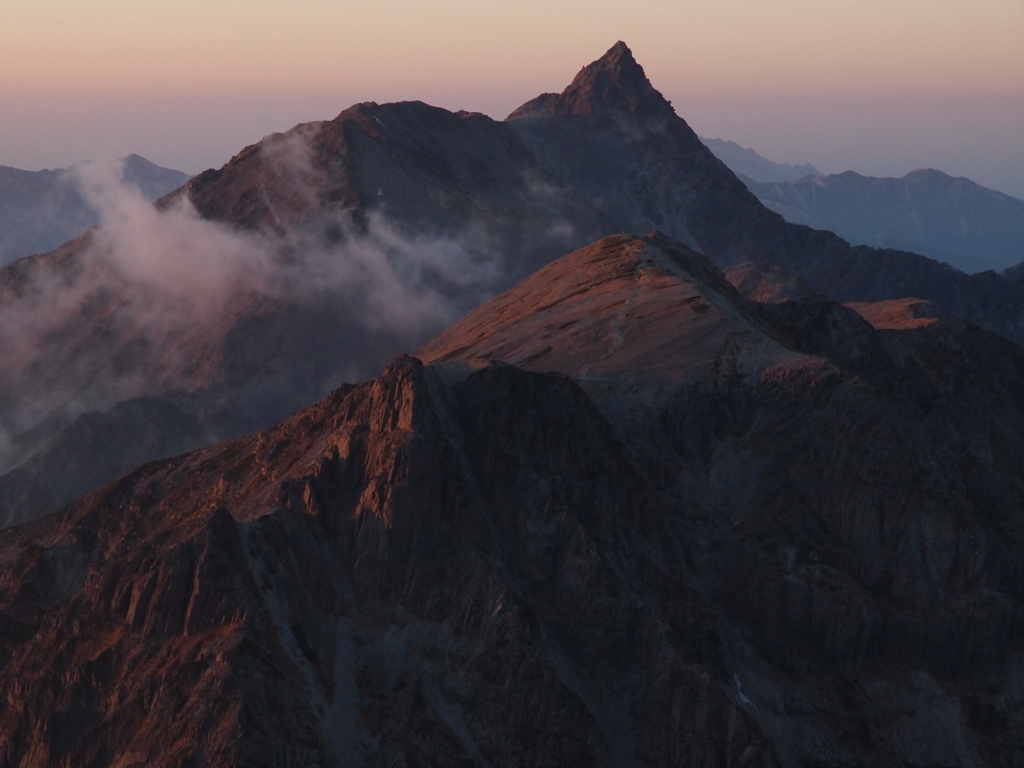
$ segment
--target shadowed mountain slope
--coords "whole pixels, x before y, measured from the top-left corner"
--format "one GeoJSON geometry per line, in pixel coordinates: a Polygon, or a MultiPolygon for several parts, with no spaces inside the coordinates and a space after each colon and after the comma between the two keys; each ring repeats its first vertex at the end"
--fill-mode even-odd
{"type": "Polygon", "coordinates": [[[340,389],[272,429],[141,468],[44,520],[0,531],[0,685],[0,760],[9,765],[108,764],[773,766],[830,765],[1005,765],[1020,761],[1023,690],[1012,671],[1019,663],[1024,492],[1020,472],[1024,354],[1009,342],[953,320],[903,326],[908,306],[856,310],[825,302],[746,303],[705,257],[662,235],[610,237],[557,261],[454,325],[419,353],[434,365],[400,357],[373,381],[340,389]]]}
{"type": "Polygon", "coordinates": [[[712,615],[689,587],[670,544],[652,560],[648,539],[662,540],[666,506],[630,467],[609,428],[577,388],[563,380],[506,370],[483,373],[450,390],[415,361],[403,358],[365,386],[343,388],[279,428],[145,468],[46,521],[0,534],[5,580],[2,678],[10,694],[0,714],[0,743],[5,765],[137,761],[150,764],[475,765],[525,764],[663,765],[678,762],[773,764],[772,753],[760,730],[731,697],[712,615]],[[688,646],[675,638],[697,632],[705,638],[688,646]],[[523,410],[533,414],[532,429],[521,431],[523,410]]]}
{"type": "Polygon", "coordinates": [[[1008,720],[978,732],[981,711],[1007,713],[981,690],[999,691],[1000,702],[1018,699],[1006,671],[1020,652],[1020,628],[1012,617],[1022,597],[1013,582],[1019,572],[1021,475],[1024,356],[1019,347],[982,330],[911,307],[857,307],[878,330],[844,307],[819,301],[747,306],[709,274],[707,261],[661,238],[607,240],[563,259],[461,320],[417,354],[452,372],[502,362],[575,379],[593,399],[623,441],[634,464],[667,497],[699,507],[689,540],[706,595],[714,595],[722,614],[742,627],[733,658],[762,723],[786,764],[879,764],[998,765],[1018,752],[1008,720]],[[987,565],[962,582],[962,558],[980,542],[987,565]],[[959,644],[990,619],[1003,628],[969,650],[959,644]],[[791,701],[819,702],[795,716],[791,701]],[[758,701],[752,688],[776,703],[758,701]]]}

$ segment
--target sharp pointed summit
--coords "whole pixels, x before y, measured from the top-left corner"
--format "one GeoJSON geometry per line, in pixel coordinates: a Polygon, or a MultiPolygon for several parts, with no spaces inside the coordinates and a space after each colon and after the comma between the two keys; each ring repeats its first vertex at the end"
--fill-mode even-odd
{"type": "Polygon", "coordinates": [[[627,45],[620,40],[599,59],[584,67],[561,94],[543,94],[515,110],[507,119],[512,120],[548,113],[583,115],[616,112],[640,116],[648,116],[672,113],[671,104],[651,84],[627,45]]]}

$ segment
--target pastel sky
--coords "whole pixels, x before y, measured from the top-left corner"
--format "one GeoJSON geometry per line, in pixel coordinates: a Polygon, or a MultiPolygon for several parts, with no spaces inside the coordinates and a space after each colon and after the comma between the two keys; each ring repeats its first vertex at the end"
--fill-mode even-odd
{"type": "Polygon", "coordinates": [[[900,175],[919,167],[935,167],[1024,198],[1024,0],[632,0],[520,0],[516,4],[491,0],[295,0],[288,4],[266,0],[89,0],[4,0],[0,15],[0,164],[32,169],[65,166],[76,161],[137,152],[162,165],[192,172],[221,165],[245,145],[302,121],[330,118],[355,101],[419,99],[447,108],[476,110],[500,118],[539,92],[561,90],[580,69],[620,39],[626,41],[654,84],[700,135],[732,139],[776,161],[811,162],[827,173],[849,169],[872,175],[900,175]]]}

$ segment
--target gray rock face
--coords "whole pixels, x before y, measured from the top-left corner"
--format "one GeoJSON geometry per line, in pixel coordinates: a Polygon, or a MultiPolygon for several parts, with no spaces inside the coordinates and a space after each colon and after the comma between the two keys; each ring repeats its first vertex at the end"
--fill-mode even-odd
{"type": "Polygon", "coordinates": [[[343,388],[272,429],[142,468],[42,521],[0,531],[0,754],[5,765],[108,764],[773,766],[778,765],[1007,765],[1021,760],[1020,632],[1024,489],[1020,481],[1023,353],[998,337],[903,306],[757,305],[745,301],[704,257],[666,238],[618,236],[567,256],[465,318],[419,352],[431,365],[403,356],[375,380],[343,388]]]}

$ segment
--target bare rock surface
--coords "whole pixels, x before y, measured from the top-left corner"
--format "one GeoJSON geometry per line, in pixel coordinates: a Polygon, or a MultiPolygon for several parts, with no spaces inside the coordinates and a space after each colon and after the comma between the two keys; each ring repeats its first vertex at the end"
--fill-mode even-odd
{"type": "Polygon", "coordinates": [[[432,765],[777,765],[765,734],[731,692],[715,617],[695,591],[668,531],[669,509],[627,462],[613,433],[582,392],[568,380],[503,368],[485,370],[450,389],[413,359],[398,359],[377,381],[343,389],[273,430],[142,469],[54,517],[2,534],[5,702],[0,709],[0,753],[5,765],[111,764],[432,765]]]}
{"type": "Polygon", "coordinates": [[[799,274],[792,273],[778,266],[749,262],[728,267],[723,270],[724,277],[746,298],[761,303],[772,303],[790,300],[794,301],[823,298],[820,294],[816,293],[799,274]]]}
{"type": "Polygon", "coordinates": [[[1014,344],[956,320],[900,326],[895,307],[853,309],[821,301],[760,304],[743,299],[705,257],[662,235],[609,237],[553,263],[453,326],[412,357],[399,357],[376,379],[342,388],[271,429],[140,468],[52,516],[0,532],[0,762],[6,765],[604,765],[613,766],[1011,765],[1022,760],[1021,609],[1023,353],[1014,344]]]}
{"type": "Polygon", "coordinates": [[[607,239],[552,265],[456,324],[417,353],[426,361],[454,370],[501,362],[573,377],[593,398],[623,441],[635,464],[665,496],[691,506],[692,556],[705,588],[744,639],[732,646],[743,689],[776,698],[759,717],[786,764],[998,764],[1015,751],[1008,719],[982,735],[977,718],[1016,685],[1006,676],[1019,649],[1018,588],[1021,490],[1021,349],[956,320],[942,320],[915,301],[851,308],[818,302],[747,305],[730,288],[707,278],[699,255],[656,237],[607,239]],[[688,295],[698,296],[704,311],[684,299],[654,333],[649,307],[688,295]],[[973,633],[985,622],[995,630],[982,640],[973,633]],[[601,362],[580,368],[577,356],[601,362]]]}

